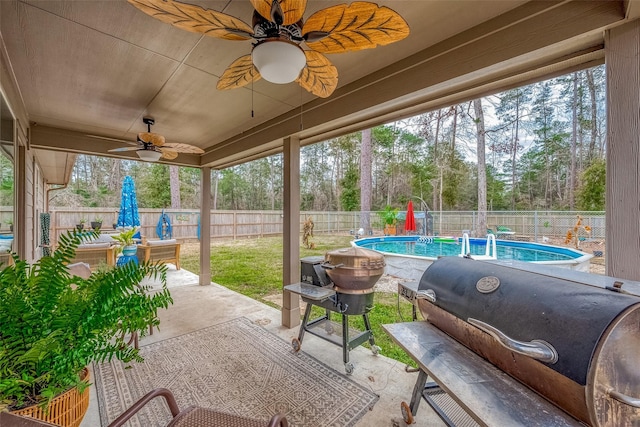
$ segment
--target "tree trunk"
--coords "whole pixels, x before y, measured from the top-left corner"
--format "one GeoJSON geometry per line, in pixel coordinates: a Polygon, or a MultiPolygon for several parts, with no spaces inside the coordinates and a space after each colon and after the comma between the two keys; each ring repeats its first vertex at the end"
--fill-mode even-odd
{"type": "Polygon", "coordinates": [[[169,165],[170,184],[171,204],[171,209],[180,209],[180,186],[179,171],[179,167],[175,165],[169,165]]]}
{"type": "Polygon", "coordinates": [[[478,220],[474,235],[478,237],[486,235],[487,230],[487,199],[486,176],[485,141],[485,125],[481,99],[477,99],[473,101],[474,103],[475,117],[477,140],[477,164],[478,186],[478,220]]]}
{"type": "Polygon", "coordinates": [[[452,107],[453,114],[452,135],[450,149],[450,158],[449,165],[453,164],[455,156],[456,139],[458,120],[458,105],[452,107]]]}
{"type": "MultiPolygon", "coordinates": [[[[217,211],[218,194],[219,172],[216,170],[212,170],[213,176],[213,198],[212,209],[217,211]]],[[[203,192],[206,189],[202,189],[203,192]]]]}
{"type": "MultiPolygon", "coordinates": [[[[441,204],[441,187],[439,190],[439,185],[441,185],[441,173],[439,179],[433,179],[433,187],[432,206],[440,211],[442,207],[441,204]],[[437,202],[440,201],[440,203],[437,202]]],[[[442,114],[441,108],[438,112],[436,123],[436,127],[434,137],[434,146],[433,153],[434,163],[438,166],[436,167],[440,167],[438,159],[438,142],[439,132],[441,124],[442,114]]]]}
{"type": "Polygon", "coordinates": [[[574,194],[576,170],[576,149],[577,145],[578,123],[577,109],[578,99],[578,74],[576,71],[573,75],[573,91],[572,114],[572,132],[570,152],[570,163],[568,181],[568,189],[569,209],[574,210],[574,194]]]}
{"type": "Polygon", "coordinates": [[[596,145],[598,132],[597,131],[597,108],[596,89],[596,85],[594,81],[593,70],[589,69],[586,71],[587,83],[589,92],[591,107],[591,138],[587,155],[589,162],[597,157],[596,154],[596,145]]]}
{"type": "Polygon", "coordinates": [[[360,166],[360,209],[361,213],[360,220],[360,226],[367,234],[371,228],[370,218],[372,191],[372,150],[371,129],[362,130],[361,143],[360,166]]]}
{"type": "Polygon", "coordinates": [[[511,209],[514,210],[516,209],[516,164],[519,141],[519,133],[520,111],[520,95],[519,92],[516,98],[516,114],[514,134],[514,138],[511,149],[512,174],[511,179],[511,209]]]}

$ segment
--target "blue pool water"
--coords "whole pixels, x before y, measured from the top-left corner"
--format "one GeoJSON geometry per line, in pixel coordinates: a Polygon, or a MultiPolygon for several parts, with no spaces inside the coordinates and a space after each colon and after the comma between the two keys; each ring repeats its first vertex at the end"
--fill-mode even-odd
{"type": "MultiPolygon", "coordinates": [[[[453,238],[407,236],[387,236],[360,239],[353,241],[352,245],[378,251],[384,254],[386,264],[385,273],[413,280],[419,280],[426,268],[440,256],[458,256],[462,252],[461,239],[453,238]]],[[[505,240],[496,240],[497,260],[502,261],[520,261],[545,264],[582,271],[589,271],[589,260],[593,255],[569,248],[543,244],[505,240]]],[[[469,238],[471,255],[484,255],[486,248],[486,239],[469,238]]]]}
{"type": "MultiPolygon", "coordinates": [[[[419,241],[417,236],[392,237],[365,239],[358,240],[354,244],[365,248],[387,253],[433,258],[440,256],[458,256],[461,252],[460,241],[456,239],[452,242],[448,239],[442,241],[437,238],[419,241]]],[[[530,262],[535,261],[560,261],[573,260],[579,258],[585,254],[566,248],[525,242],[505,241],[497,240],[497,258],[503,260],[514,260],[530,262]]],[[[469,238],[471,255],[485,255],[486,239],[469,238]]]]}

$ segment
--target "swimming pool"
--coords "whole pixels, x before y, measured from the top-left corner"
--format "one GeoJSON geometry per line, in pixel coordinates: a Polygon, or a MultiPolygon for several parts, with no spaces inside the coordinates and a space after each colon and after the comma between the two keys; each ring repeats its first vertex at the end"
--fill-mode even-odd
{"type": "MultiPolygon", "coordinates": [[[[374,250],[384,254],[386,263],[386,273],[413,280],[419,280],[428,266],[440,256],[458,256],[461,252],[461,239],[449,237],[386,236],[359,239],[353,241],[352,245],[374,250]]],[[[497,259],[523,261],[541,264],[551,265],[589,272],[589,261],[592,255],[574,249],[544,244],[503,240],[496,240],[497,259]]],[[[486,238],[469,238],[471,255],[485,255],[486,238]]]]}

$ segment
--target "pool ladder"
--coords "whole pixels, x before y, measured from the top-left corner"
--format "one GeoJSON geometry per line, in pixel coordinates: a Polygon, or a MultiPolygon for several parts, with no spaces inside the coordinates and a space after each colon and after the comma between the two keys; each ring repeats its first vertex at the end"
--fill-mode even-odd
{"type": "Polygon", "coordinates": [[[469,237],[468,233],[463,233],[462,240],[462,246],[461,250],[460,257],[466,257],[471,258],[475,260],[497,260],[496,240],[494,234],[488,234],[486,241],[485,255],[471,255],[469,237]]]}

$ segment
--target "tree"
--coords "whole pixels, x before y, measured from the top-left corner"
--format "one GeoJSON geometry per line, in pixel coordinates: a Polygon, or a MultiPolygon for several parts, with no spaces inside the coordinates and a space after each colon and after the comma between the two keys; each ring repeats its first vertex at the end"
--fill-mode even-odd
{"type": "Polygon", "coordinates": [[[175,165],[170,165],[169,168],[170,186],[170,190],[171,208],[176,209],[180,209],[181,205],[180,196],[180,186],[179,167],[175,165]]]}
{"type": "Polygon", "coordinates": [[[518,192],[518,177],[516,164],[522,145],[520,142],[520,136],[522,129],[522,122],[526,113],[525,106],[529,103],[532,90],[530,86],[513,89],[498,95],[499,103],[495,110],[499,118],[499,122],[494,130],[499,135],[499,139],[494,145],[493,152],[499,154],[503,153],[508,155],[508,160],[505,164],[506,171],[510,172],[511,200],[511,209],[515,209],[516,205],[516,195],[518,192]]]}
{"type": "Polygon", "coordinates": [[[570,154],[570,165],[568,175],[568,187],[569,209],[573,210],[574,206],[574,199],[575,181],[577,162],[577,156],[576,149],[577,151],[578,128],[578,96],[579,98],[578,89],[578,73],[573,73],[572,84],[573,82],[572,101],[571,109],[572,113],[572,122],[573,128],[571,137],[570,154]]]}
{"type": "Polygon", "coordinates": [[[350,163],[347,167],[347,169],[343,178],[340,182],[342,189],[340,196],[340,199],[342,210],[347,211],[353,211],[359,209],[360,190],[358,187],[358,171],[357,167],[354,163],[350,163]]]}
{"type": "Polygon", "coordinates": [[[593,161],[589,167],[585,169],[581,177],[581,186],[578,191],[578,209],[588,211],[600,211],[605,209],[606,183],[606,161],[599,159],[593,161]]]}
{"type": "Polygon", "coordinates": [[[366,129],[362,131],[360,152],[360,208],[362,212],[360,219],[360,227],[366,232],[371,229],[370,218],[372,191],[372,134],[371,129],[366,129]]]}
{"type": "Polygon", "coordinates": [[[478,218],[477,226],[475,232],[475,236],[485,236],[487,228],[487,182],[486,173],[485,150],[485,127],[484,116],[481,99],[477,99],[473,101],[477,134],[477,180],[478,202],[477,206],[478,218]]]}

